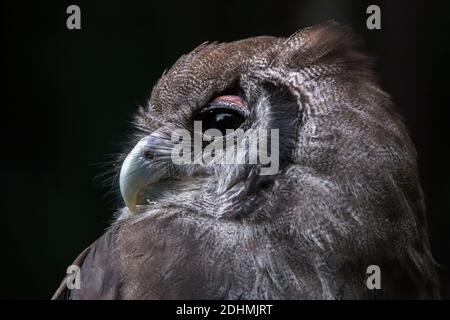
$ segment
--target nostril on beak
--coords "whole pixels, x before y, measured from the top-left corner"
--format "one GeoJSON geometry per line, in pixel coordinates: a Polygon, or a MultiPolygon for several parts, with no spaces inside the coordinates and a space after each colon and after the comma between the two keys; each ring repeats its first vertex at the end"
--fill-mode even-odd
{"type": "Polygon", "coordinates": [[[147,148],[143,151],[143,155],[146,160],[154,160],[155,156],[155,152],[152,150],[148,148],[147,148]]]}
{"type": "Polygon", "coordinates": [[[155,159],[158,155],[157,149],[158,145],[160,145],[161,142],[159,138],[156,134],[152,134],[144,138],[139,142],[141,155],[145,160],[150,161],[155,160],[155,159]]]}

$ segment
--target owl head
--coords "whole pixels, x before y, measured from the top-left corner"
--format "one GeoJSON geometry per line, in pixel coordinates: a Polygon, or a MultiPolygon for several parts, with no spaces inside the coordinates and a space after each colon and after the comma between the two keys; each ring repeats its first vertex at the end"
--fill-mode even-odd
{"type": "Polygon", "coordinates": [[[124,161],[120,172],[120,187],[125,205],[117,222],[122,230],[118,236],[121,263],[127,268],[122,280],[134,284],[126,293],[129,297],[208,298],[352,298],[377,296],[390,297],[428,297],[436,294],[434,269],[427,239],[423,197],[418,178],[415,151],[405,128],[388,95],[380,89],[368,58],[357,48],[351,32],[331,22],[299,31],[288,38],[257,37],[229,43],[205,43],[183,56],[165,73],[154,87],[148,105],[140,109],[136,118],[137,142],[124,161]],[[383,270],[384,288],[383,292],[372,292],[365,287],[366,267],[375,264],[383,270]],[[230,142],[235,149],[232,162],[227,160],[222,148],[230,142]]]}
{"type": "Polygon", "coordinates": [[[258,37],[230,43],[205,43],[187,55],[181,57],[169,71],[165,73],[153,90],[148,106],[140,109],[136,121],[139,141],[127,157],[123,165],[120,180],[122,194],[129,211],[133,213],[155,202],[166,201],[172,194],[178,198],[183,194],[201,194],[215,203],[221,202],[221,210],[203,211],[217,217],[225,215],[241,214],[243,201],[249,194],[269,188],[278,174],[292,164],[300,163],[306,155],[299,149],[307,145],[306,136],[309,132],[299,132],[317,119],[310,114],[340,112],[337,107],[331,108],[339,102],[329,94],[340,95],[343,102],[345,93],[352,98],[357,94],[343,82],[340,78],[364,79],[365,83],[357,83],[361,89],[365,85],[375,85],[367,67],[367,58],[352,48],[349,34],[330,25],[324,25],[299,32],[288,38],[258,37]],[[319,101],[319,89],[321,97],[328,97],[319,101]]]}

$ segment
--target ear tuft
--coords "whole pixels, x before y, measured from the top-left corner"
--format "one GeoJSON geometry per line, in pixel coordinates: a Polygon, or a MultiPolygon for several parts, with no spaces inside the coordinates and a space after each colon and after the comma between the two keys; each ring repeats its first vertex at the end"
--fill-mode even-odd
{"type": "Polygon", "coordinates": [[[370,64],[370,59],[358,49],[360,42],[348,26],[343,26],[333,21],[329,21],[318,25],[306,28],[295,33],[286,39],[282,45],[281,52],[272,60],[271,66],[278,65],[294,69],[299,69],[324,62],[328,61],[334,64],[357,64],[366,66],[370,64]]]}

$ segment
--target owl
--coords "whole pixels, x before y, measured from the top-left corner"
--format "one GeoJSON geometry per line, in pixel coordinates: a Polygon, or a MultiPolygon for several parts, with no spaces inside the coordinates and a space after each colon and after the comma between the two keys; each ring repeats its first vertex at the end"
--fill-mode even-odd
{"type": "Polygon", "coordinates": [[[136,143],[126,156],[120,168],[120,189],[124,204],[117,212],[117,218],[102,236],[83,252],[75,261],[80,286],[70,288],[65,277],[54,299],[426,299],[439,297],[436,273],[428,239],[424,200],[418,176],[415,149],[389,95],[380,88],[368,57],[360,51],[352,33],[346,28],[333,23],[325,23],[301,30],[287,38],[261,36],[228,43],[205,43],[183,56],[162,76],[153,89],[148,104],[138,110],[135,123],[136,143]],[[259,149],[243,147],[256,139],[238,140],[250,130],[268,133],[266,151],[271,163],[256,157],[256,161],[248,161],[259,149]],[[206,157],[204,151],[214,142],[219,148],[230,135],[237,148],[233,159],[243,161],[223,161],[224,153],[217,148],[206,157]],[[378,270],[378,286],[370,286],[368,271],[372,265],[378,270]],[[181,151],[184,161],[174,161],[181,151]],[[207,131],[223,134],[208,137],[207,131]],[[197,122],[202,129],[194,129],[197,122]]]}

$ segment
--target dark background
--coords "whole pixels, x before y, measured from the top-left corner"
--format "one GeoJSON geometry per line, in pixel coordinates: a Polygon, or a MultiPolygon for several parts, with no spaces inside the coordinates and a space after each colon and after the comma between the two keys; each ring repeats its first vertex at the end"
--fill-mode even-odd
{"type": "Polygon", "coordinates": [[[380,73],[383,86],[392,96],[405,118],[418,151],[421,179],[426,198],[432,248],[440,269],[443,296],[449,299],[450,237],[450,194],[448,149],[449,65],[449,29],[447,25],[450,8],[439,2],[423,1],[329,1],[319,0],[233,1],[176,1],[74,1],[2,2],[2,38],[1,151],[1,211],[0,298],[50,298],[65,273],[66,268],[82,250],[98,237],[108,225],[120,200],[115,185],[95,178],[110,167],[116,153],[121,151],[131,128],[129,123],[137,106],[145,103],[156,80],[181,55],[207,40],[229,41],[257,35],[287,36],[301,28],[331,19],[348,24],[362,37],[365,49],[376,57],[376,69],[380,73]],[[66,28],[66,7],[74,3],[81,7],[82,30],[72,32],[66,28]],[[379,4],[382,14],[382,30],[366,30],[366,9],[369,4],[379,4]]]}

